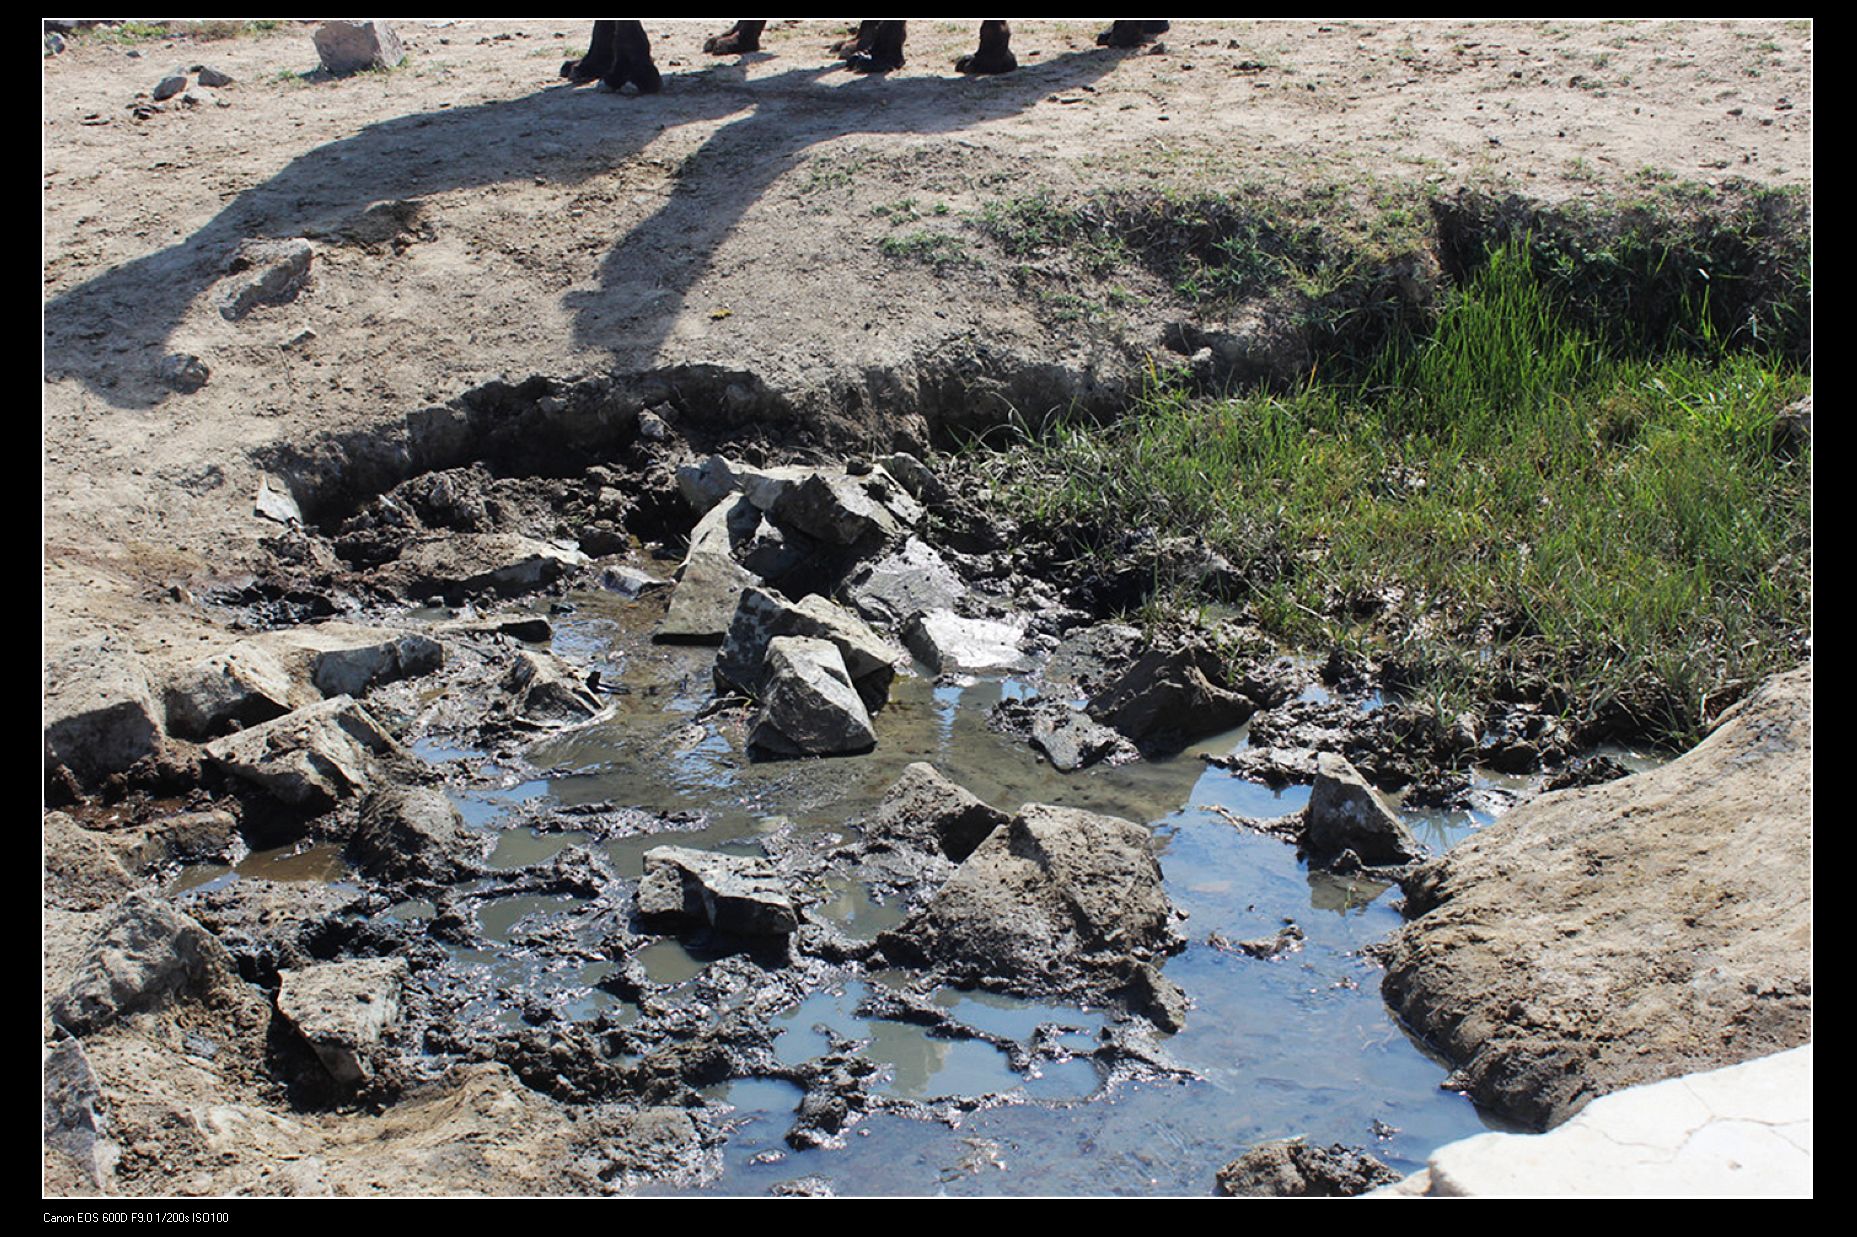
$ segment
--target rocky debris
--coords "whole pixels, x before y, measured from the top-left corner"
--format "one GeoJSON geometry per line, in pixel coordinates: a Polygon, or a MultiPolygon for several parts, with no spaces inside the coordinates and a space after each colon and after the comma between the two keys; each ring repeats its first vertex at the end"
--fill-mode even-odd
{"type": "Polygon", "coordinates": [[[124,866],[142,875],[161,872],[176,865],[206,863],[230,864],[245,852],[245,845],[239,834],[237,821],[229,811],[205,810],[168,815],[110,838],[124,866]]]}
{"type": "Polygon", "coordinates": [[[600,1143],[600,1154],[606,1161],[599,1173],[601,1179],[624,1188],[650,1180],[662,1181],[689,1169],[693,1153],[702,1147],[699,1130],[688,1112],[680,1108],[659,1106],[613,1116],[600,1143]]]}
{"type": "Polygon", "coordinates": [[[670,586],[670,582],[624,563],[602,567],[594,582],[597,587],[611,592],[615,592],[628,599],[635,599],[652,590],[670,586]]]}
{"type": "Polygon", "coordinates": [[[488,839],[469,830],[444,791],[428,787],[391,786],[370,794],[361,809],[359,824],[348,845],[348,855],[364,874],[376,880],[400,883],[450,884],[480,874],[488,839]]]}
{"type": "Polygon", "coordinates": [[[408,967],[402,958],[366,958],[317,964],[279,972],[277,1010],[310,1045],[334,1082],[345,1088],[356,1088],[375,1074],[375,1059],[386,1033],[400,1022],[408,967]]]}
{"type": "Polygon", "coordinates": [[[750,726],[748,741],[751,751],[778,756],[842,755],[868,751],[877,743],[874,729],[837,646],[828,640],[793,636],[777,636],[767,643],[759,708],[750,726]]]}
{"type": "Polygon", "coordinates": [[[199,356],[187,353],[174,353],[166,356],[158,363],[156,371],[157,377],[164,385],[182,394],[189,394],[202,388],[210,381],[211,370],[199,356]]]}
{"type": "MultiPolygon", "coordinates": [[[[324,697],[346,696],[361,697],[374,686],[407,678],[419,677],[437,670],[444,662],[444,648],[438,641],[423,635],[407,633],[375,632],[364,638],[369,642],[324,648],[314,654],[311,682],[324,697]]],[[[292,642],[303,648],[301,639],[292,642]]],[[[330,624],[322,629],[328,633],[330,624]]]]}
{"type": "Polygon", "coordinates": [[[1219,936],[1210,942],[1216,947],[1262,960],[1274,960],[1298,951],[1302,948],[1305,937],[1303,930],[1293,922],[1287,922],[1274,936],[1233,942],[1219,936]]]}
{"type": "Polygon", "coordinates": [[[1217,654],[1203,647],[1189,646],[1174,650],[1150,650],[1088,702],[1088,714],[1138,745],[1146,755],[1177,751],[1191,741],[1237,727],[1250,717],[1256,708],[1252,699],[1227,687],[1225,671],[1217,654]]]}
{"type": "Polygon", "coordinates": [[[743,593],[764,583],[756,576],[727,555],[694,552],[686,558],[674,589],[665,618],[654,633],[653,640],[683,643],[719,643],[725,638],[743,593]]]}
{"type": "Polygon", "coordinates": [[[44,868],[44,897],[47,904],[65,909],[89,911],[101,910],[137,888],[137,881],[126,869],[108,835],[82,828],[72,817],[61,811],[50,811],[42,817],[42,849],[44,868]]]}
{"type": "Polygon", "coordinates": [[[280,970],[303,967],[329,957],[353,938],[364,920],[365,900],[350,890],[317,882],[241,878],[229,885],[187,897],[184,908],[222,943],[246,981],[273,986],[280,970]]]}
{"type": "Polygon", "coordinates": [[[313,248],[308,241],[299,237],[286,239],[249,239],[242,241],[226,266],[228,278],[219,296],[219,312],[227,321],[239,321],[259,307],[287,303],[295,299],[308,281],[314,255],[313,248]]]}
{"type": "Polygon", "coordinates": [[[991,807],[925,762],[910,763],[887,792],[865,833],[865,841],[874,850],[911,849],[936,853],[957,864],[963,862],[996,828],[1009,822],[1009,815],[991,807]]]}
{"type": "Polygon", "coordinates": [[[1497,1113],[1538,1129],[1560,1123],[1592,1098],[1624,1087],[1745,1060],[1808,1042],[1812,1026],[1812,902],[1798,875],[1810,869],[1812,778],[1811,667],[1771,679],[1728,714],[1702,744],[1664,767],[1595,787],[1549,794],[1516,809],[1405,879],[1409,922],[1391,941],[1382,991],[1396,1015],[1461,1068],[1451,1081],[1497,1113]]]}
{"type": "Polygon", "coordinates": [[[786,486],[770,510],[778,520],[828,545],[843,547],[874,547],[899,537],[906,525],[919,521],[921,509],[886,475],[875,471],[863,478],[817,470],[797,484],[786,486]],[[910,505],[901,510],[914,518],[899,516],[897,509],[904,500],[910,505]]]}
{"type": "Polygon", "coordinates": [[[275,654],[258,642],[243,641],[222,653],[212,655],[178,671],[163,688],[167,732],[179,737],[198,741],[274,719],[290,711],[292,704],[292,683],[288,672],[275,654]]]}
{"type": "Polygon", "coordinates": [[[157,753],[161,739],[160,714],[141,662],[129,648],[112,636],[73,644],[51,657],[45,670],[43,708],[46,769],[68,768],[82,783],[93,784],[157,753]]]}
{"type": "Polygon", "coordinates": [[[1311,1146],[1298,1138],[1264,1143],[1219,1170],[1216,1184],[1223,1195],[1241,1197],[1351,1197],[1399,1181],[1401,1175],[1362,1149],[1337,1143],[1326,1147],[1311,1146]]]}
{"type": "Polygon", "coordinates": [[[383,569],[383,581],[410,599],[421,600],[437,594],[452,602],[480,593],[511,596],[545,587],[569,571],[585,566],[589,559],[579,551],[509,533],[462,533],[419,538],[405,547],[390,567],[383,569]]]}
{"type": "Polygon", "coordinates": [[[908,452],[895,452],[876,461],[881,468],[904,487],[918,502],[930,507],[946,503],[950,497],[949,490],[923,461],[908,452]]]}
{"type": "Polygon", "coordinates": [[[552,654],[525,650],[517,653],[499,686],[510,695],[506,708],[515,717],[531,725],[552,726],[577,725],[598,715],[602,706],[580,677],[552,654]]]}
{"type": "Polygon", "coordinates": [[[673,927],[706,926],[730,936],[788,936],[796,930],[798,921],[789,892],[771,862],[764,858],[731,855],[672,846],[658,846],[646,852],[638,896],[638,913],[645,923],[667,923],[673,927]]]}
{"type": "Polygon", "coordinates": [[[1304,812],[1301,848],[1313,866],[1330,867],[1345,853],[1352,852],[1361,863],[1378,866],[1402,865],[1424,857],[1425,851],[1402,822],[1397,813],[1343,756],[1322,752],[1316,756],[1316,776],[1309,802],[1304,812]]]}
{"type": "Polygon", "coordinates": [[[1083,712],[1039,702],[1047,707],[1035,708],[1031,719],[1030,741],[1059,771],[1072,772],[1098,763],[1119,764],[1138,758],[1140,754],[1133,744],[1112,729],[1098,724],[1083,712]]]}
{"type": "Polygon", "coordinates": [[[1029,805],[981,843],[930,900],[897,928],[878,937],[883,954],[894,961],[934,967],[950,981],[1027,993],[1123,989],[1138,968],[1180,948],[1148,829],[1129,821],[1070,808],[1029,805]]]}
{"type": "Polygon", "coordinates": [[[1032,664],[1023,648],[1024,626],[994,620],[964,618],[947,609],[926,611],[910,619],[903,632],[904,641],[910,651],[937,674],[1024,671],[1032,664]]]}
{"type": "Polygon", "coordinates": [[[202,925],[146,890],[122,899],[99,939],[90,948],[64,992],[52,1001],[49,1012],[56,1023],[76,1035],[88,1035],[125,1016],[161,1007],[184,997],[205,998],[235,978],[230,957],[221,942],[202,925]]]}
{"type": "Polygon", "coordinates": [[[404,48],[396,32],[385,21],[326,21],[318,29],[313,38],[322,67],[329,73],[338,75],[397,67],[405,58],[404,48]]]}
{"type": "Polygon", "coordinates": [[[1629,776],[1631,771],[1618,761],[1604,754],[1596,754],[1569,761],[1545,782],[1542,788],[1544,792],[1595,786],[1629,776]]]}
{"type": "Polygon", "coordinates": [[[912,536],[900,548],[858,569],[846,582],[840,593],[864,619],[894,630],[902,628],[915,615],[930,611],[951,612],[968,590],[956,573],[930,545],[912,536]]]}
{"type": "Polygon", "coordinates": [[[249,782],[284,803],[318,812],[368,787],[374,776],[374,756],[398,751],[398,745],[358,702],[342,695],[205,745],[206,755],[229,772],[249,782]]]}
{"type": "Polygon", "coordinates": [[[739,691],[757,697],[763,694],[766,682],[768,649],[776,638],[790,636],[828,641],[837,649],[853,685],[867,710],[879,710],[887,699],[901,653],[852,613],[820,596],[810,595],[793,604],[773,589],[749,588],[742,592],[714,667],[718,689],[739,691]]]}
{"type": "Polygon", "coordinates": [[[201,86],[211,88],[220,88],[234,84],[235,79],[228,74],[216,68],[204,65],[195,66],[196,79],[201,86]]]}

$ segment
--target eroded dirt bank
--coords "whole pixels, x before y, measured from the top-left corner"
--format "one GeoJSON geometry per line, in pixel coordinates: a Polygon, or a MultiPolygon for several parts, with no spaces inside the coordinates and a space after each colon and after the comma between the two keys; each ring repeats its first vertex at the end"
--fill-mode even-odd
{"type": "MultiPolygon", "coordinates": [[[[889,963],[922,980],[869,994],[866,1013],[944,1043],[990,1043],[1024,1077],[1080,1065],[1107,1082],[1184,1078],[1163,1037],[1193,1012],[1165,968],[1182,943],[1134,829],[1179,803],[1178,787],[1057,814],[992,808],[922,773],[867,789],[869,811],[834,834],[774,822],[722,862],[666,844],[740,805],[648,812],[611,800],[533,812],[525,824],[572,842],[542,857],[499,858],[442,791],[576,767],[575,729],[618,708],[644,720],[621,751],[652,762],[819,729],[751,711],[767,643],[842,662],[842,708],[883,730],[904,713],[882,672],[1027,674],[1033,695],[999,702],[996,729],[1052,766],[1126,763],[1257,717],[1241,773],[1275,783],[1312,781],[1326,752],[1385,790],[1416,784],[1467,807],[1463,760],[1494,729],[1527,730],[1534,716],[1482,717],[1450,746],[1400,701],[1379,710],[1372,666],[1292,661],[1236,618],[1218,633],[1234,664],[1175,631],[1148,640],[1110,620],[1168,576],[1207,570],[1192,544],[1151,546],[1113,577],[1051,570],[935,448],[1072,405],[1109,414],[1161,363],[1205,381],[1290,381],[1310,363],[1318,293],[1277,289],[1207,307],[1140,262],[1106,281],[1064,245],[1026,251],[983,225],[990,207],[1095,191],[1188,194],[1262,180],[1420,203],[1415,245],[1392,247],[1359,290],[1393,313],[1421,313],[1450,275],[1452,218],[1465,200],[1555,210],[1669,181],[1747,180],[1728,196],[1810,182],[1809,25],[1207,23],[1134,55],[1097,51],[1092,28],[1028,22],[1015,36],[1024,70],[989,82],[947,72],[971,31],[918,22],[905,71],[854,80],[821,54],[822,23],[776,26],[764,55],[712,63],[692,25],[654,25],[667,91],[648,100],[565,87],[554,73],[582,26],[463,24],[410,29],[405,69],[321,79],[302,28],[214,44],[73,41],[45,64],[45,207],[46,1187],[49,1193],[591,1193],[713,1175],[728,1126],[703,1089],[747,1079],[792,1089],[788,1146],[830,1146],[878,1111],[956,1124],[963,1109],[885,1093],[858,1044],[829,1037],[799,1062],[775,1054],[776,1019],[889,963]],[[845,603],[882,647],[822,616],[760,610],[752,656],[641,641],[677,607],[663,581],[682,570],[684,638],[729,639],[748,586],[845,603]],[[1019,1038],[953,1015],[930,995],[953,980],[1017,998],[1107,1007],[1085,1019],[1064,1009],[1019,1038]],[[327,866],[328,881],[248,879],[189,893],[183,873],[282,845],[327,866]],[[550,644],[566,614],[612,605],[625,659],[550,644]],[[514,995],[485,983],[472,958],[510,947],[563,983],[514,995]],[[236,80],[152,107],[144,95],[171,61],[215,64],[236,80]],[[827,908],[861,880],[911,916],[852,933],[827,908]],[[651,947],[674,936],[714,947],[695,987],[653,971],[651,947]],[[1127,905],[1092,900],[1101,884],[1146,891],[1127,905]],[[639,1012],[573,1006],[591,988],[639,1012]]],[[[1810,977],[1794,963],[1809,899],[1758,999],[1696,997],[1708,1052],[1685,1043],[1543,1081],[1540,1067],[1584,1054],[1590,986],[1553,998],[1548,983],[1462,1018],[1455,982],[1408,979],[1407,1018],[1477,1061],[1465,1083],[1491,1105],[1552,1120],[1590,1091],[1797,1036],[1810,977]]],[[[1481,850],[1413,886],[1429,910],[1397,948],[1459,979],[1469,971],[1427,926],[1507,916],[1481,850]]],[[[1354,835],[1319,855],[1349,892],[1396,876],[1404,841],[1354,835]]],[[[825,776],[791,773],[754,790],[763,817],[802,810],[825,776]]],[[[1610,777],[1534,726],[1523,769],[1610,777]]],[[[1809,716],[1806,712],[1783,798],[1809,819],[1809,716]]],[[[1300,927],[1269,939],[1201,944],[1256,959],[1294,954],[1300,927]]],[[[1808,868],[1795,830],[1750,907],[1808,868]]],[[[1661,991],[1610,954],[1591,981],[1661,991]]]]}

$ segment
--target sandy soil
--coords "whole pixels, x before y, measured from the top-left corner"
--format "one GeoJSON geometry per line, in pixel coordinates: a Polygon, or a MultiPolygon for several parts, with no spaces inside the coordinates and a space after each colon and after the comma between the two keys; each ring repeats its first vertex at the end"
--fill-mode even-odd
{"type": "Polygon", "coordinates": [[[50,647],[106,627],[155,658],[210,637],[205,616],[167,594],[238,570],[269,525],[250,516],[255,448],[391,419],[498,375],[596,373],[684,360],[753,369],[781,388],[882,371],[902,358],[974,340],[1034,357],[1135,357],[1157,346],[1158,316],[1132,315],[1112,341],[1048,329],[1004,271],[974,263],[944,271],[886,260],[877,246],[900,225],[963,239],[962,217],[1004,197],[1105,187],[1331,183],[1505,186],[1547,199],[1625,193],[1645,175],[1807,184],[1812,155],[1810,23],[1180,23],[1158,50],[1099,51],[1091,24],[1027,22],[1014,29],[1020,73],[966,80],[950,68],[974,37],[965,23],[913,23],[907,68],[881,79],[850,75],[824,49],[843,27],[815,21],[774,25],[761,54],[720,62],[701,53],[702,23],[652,23],[665,92],[644,98],[566,85],[556,71],[586,40],[585,23],[405,25],[408,63],[395,71],[318,81],[309,25],[225,41],[109,44],[79,35],[43,66],[45,619],[50,647]],[[239,241],[334,229],[381,199],[416,200],[423,222],[403,247],[318,241],[310,283],[294,301],[226,322],[212,293],[239,241]],[[205,63],[237,80],[134,115],[167,68],[205,63]],[[203,390],[177,395],[155,379],[161,358],[195,353],[213,373],[203,390]]]}

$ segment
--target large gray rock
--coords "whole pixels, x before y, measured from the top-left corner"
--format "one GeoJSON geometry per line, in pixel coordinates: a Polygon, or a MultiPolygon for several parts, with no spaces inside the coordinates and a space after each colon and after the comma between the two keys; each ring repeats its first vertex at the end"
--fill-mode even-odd
{"type": "MultiPolygon", "coordinates": [[[[878,939],[886,957],[932,966],[951,980],[1036,993],[1079,989],[1125,990],[1147,966],[1147,987],[1168,983],[1150,970],[1156,961],[1180,946],[1148,829],[1130,821],[1064,807],[1028,805],[1004,827],[991,833],[922,909],[878,939]]],[[[1146,992],[1140,1002],[1151,1005],[1153,992],[1146,992]]]]}
{"type": "Polygon", "coordinates": [[[236,982],[229,955],[216,937],[193,919],[173,908],[150,891],[128,895],[119,905],[99,940],[90,948],[65,991],[52,1001],[50,1012],[55,1021],[76,1035],[87,1035],[127,1015],[159,1008],[184,996],[201,997],[226,984],[236,982]]]}
{"type": "Polygon", "coordinates": [[[376,879],[447,884],[478,874],[489,840],[469,830],[446,794],[437,788],[392,786],[370,795],[362,808],[359,824],[349,843],[348,854],[362,872],[376,879]]]}
{"type": "Polygon", "coordinates": [[[871,750],[877,741],[869,716],[851,680],[839,649],[828,640],[780,635],[768,642],[759,707],[749,730],[749,747],[759,753],[780,756],[844,755],[871,750]]]}
{"type": "Polygon", "coordinates": [[[996,828],[1009,822],[1009,815],[988,805],[923,761],[909,764],[888,791],[866,831],[866,839],[873,847],[890,848],[900,847],[931,851],[957,863],[964,861],[996,828]]]}
{"type": "Polygon", "coordinates": [[[110,636],[69,646],[51,659],[45,668],[43,708],[45,757],[48,767],[65,766],[83,782],[94,783],[156,753],[161,741],[160,713],[141,662],[125,645],[110,636]]]}
{"type": "Polygon", "coordinates": [[[163,693],[169,733],[195,741],[208,739],[235,725],[240,728],[264,722],[287,713],[292,706],[292,683],[288,672],[275,654],[258,642],[244,641],[221,653],[202,659],[180,670],[168,682],[163,693]]]}
{"type": "Polygon", "coordinates": [[[278,1011],[312,1047],[325,1069],[338,1085],[349,1088],[357,1087],[375,1073],[375,1059],[387,1031],[399,1024],[408,969],[404,959],[395,957],[328,962],[280,972],[277,999],[278,1011]]]}
{"type": "Polygon", "coordinates": [[[393,28],[385,21],[370,20],[366,21],[327,21],[322,24],[313,37],[322,67],[332,74],[346,74],[363,71],[393,68],[402,63],[405,57],[404,47],[393,28]]]}
{"type": "Polygon", "coordinates": [[[1047,756],[1053,767],[1063,772],[1072,772],[1105,761],[1114,764],[1125,763],[1140,756],[1131,742],[1114,730],[1099,724],[1080,711],[1045,702],[1033,712],[1030,739],[1032,745],[1047,756]]]}
{"type": "Polygon", "coordinates": [[[1190,647],[1170,651],[1150,650],[1091,700],[1087,712],[1098,721],[1108,725],[1151,754],[1177,750],[1196,739],[1239,727],[1255,710],[1254,701],[1224,685],[1224,671],[1216,654],[1206,649],[1190,647]]]}
{"type": "Polygon", "coordinates": [[[70,815],[57,810],[43,815],[41,836],[44,871],[43,895],[47,904],[66,909],[92,911],[104,908],[137,888],[136,880],[125,867],[110,835],[82,828],[70,815]]]}
{"type": "Polygon", "coordinates": [[[844,587],[841,593],[865,620],[896,630],[917,614],[932,611],[951,611],[968,590],[961,580],[933,548],[912,536],[902,547],[862,568],[844,587]]]}
{"type": "Polygon", "coordinates": [[[1539,1128],[1560,1123],[1598,1094],[1772,1054],[1808,1042],[1812,1034],[1812,671],[1808,667],[1773,679],[1731,711],[1701,745],[1666,766],[1598,786],[1545,794],[1479,831],[1405,880],[1409,922],[1391,941],[1382,992],[1402,1021],[1461,1067],[1452,1082],[1503,1116],[1539,1128]]]}
{"type": "Polygon", "coordinates": [[[686,559],[672,594],[665,618],[653,635],[653,640],[684,643],[720,643],[727,633],[741,598],[746,591],[760,586],[762,581],[728,555],[706,552],[692,552],[686,559]]]}
{"type": "Polygon", "coordinates": [[[646,922],[681,927],[705,925],[723,933],[741,936],[788,936],[797,928],[797,918],[788,890],[768,860],[662,845],[646,852],[638,897],[638,913],[646,922]]]}
{"type": "Polygon", "coordinates": [[[821,471],[784,490],[770,511],[777,519],[826,544],[842,547],[876,545],[901,535],[904,525],[887,505],[873,496],[859,478],[821,471]]]}
{"type": "Polygon", "coordinates": [[[963,618],[947,609],[936,609],[917,615],[908,622],[904,630],[904,640],[910,651],[937,674],[1020,671],[1030,668],[1030,659],[1023,650],[1024,626],[992,620],[963,618]]]}
{"type": "Polygon", "coordinates": [[[1309,801],[1303,814],[1302,848],[1312,864],[1324,868],[1346,851],[1351,851],[1362,861],[1371,865],[1401,865],[1424,857],[1425,851],[1389,804],[1343,756],[1329,751],[1316,754],[1316,776],[1309,801]]]}
{"type": "Polygon", "coordinates": [[[887,699],[897,661],[904,655],[849,611],[816,594],[791,603],[773,589],[749,588],[742,593],[714,669],[718,688],[759,696],[765,685],[767,648],[772,640],[785,635],[825,640],[836,646],[861,700],[868,710],[880,709],[887,699]]]}
{"type": "Polygon", "coordinates": [[[396,751],[399,745],[354,699],[343,696],[298,710],[277,719],[205,745],[206,754],[229,772],[254,784],[284,803],[319,811],[366,788],[375,776],[374,756],[396,751]]]}

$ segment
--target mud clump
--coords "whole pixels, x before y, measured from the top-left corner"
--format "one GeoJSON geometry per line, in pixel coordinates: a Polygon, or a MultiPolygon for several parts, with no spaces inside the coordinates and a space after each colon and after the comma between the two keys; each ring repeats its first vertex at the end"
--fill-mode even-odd
{"type": "Polygon", "coordinates": [[[1362,1150],[1335,1143],[1327,1147],[1310,1146],[1297,1139],[1261,1145],[1219,1170],[1216,1183],[1221,1194],[1234,1197],[1352,1197],[1401,1180],[1401,1175],[1362,1150]]]}

